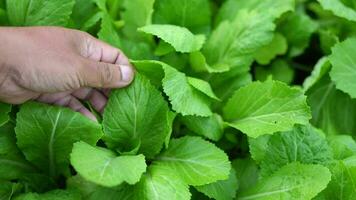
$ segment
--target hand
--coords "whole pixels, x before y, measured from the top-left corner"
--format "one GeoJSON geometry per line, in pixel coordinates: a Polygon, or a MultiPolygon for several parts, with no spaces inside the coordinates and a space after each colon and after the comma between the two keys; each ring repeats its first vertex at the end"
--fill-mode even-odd
{"type": "Polygon", "coordinates": [[[82,104],[79,100],[88,100],[97,111],[102,112],[107,102],[107,93],[109,88],[119,88],[127,86],[133,79],[134,71],[127,57],[118,49],[98,40],[86,33],[78,31],[62,28],[48,27],[14,28],[4,27],[0,29],[0,101],[12,104],[20,104],[30,100],[35,100],[46,103],[69,107],[70,108],[81,113],[94,120],[94,115],[86,108],[82,104]]]}

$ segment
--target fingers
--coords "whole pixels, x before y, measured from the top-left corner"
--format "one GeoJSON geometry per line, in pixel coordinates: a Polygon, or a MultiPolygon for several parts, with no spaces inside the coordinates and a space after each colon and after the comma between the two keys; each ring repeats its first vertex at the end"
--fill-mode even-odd
{"type": "Polygon", "coordinates": [[[83,65],[80,69],[79,76],[80,81],[83,87],[106,88],[120,88],[124,87],[128,85],[132,82],[134,76],[134,72],[132,67],[128,65],[111,64],[103,62],[98,62],[86,59],[82,61],[83,65]]]}
{"type": "Polygon", "coordinates": [[[77,99],[73,96],[72,96],[65,92],[61,93],[51,94],[46,94],[42,95],[37,98],[37,101],[44,103],[56,105],[70,108],[71,109],[74,111],[82,113],[84,115],[90,119],[94,121],[97,121],[96,117],[77,99]]]}
{"type": "Polygon", "coordinates": [[[107,97],[103,95],[103,94],[96,90],[88,88],[82,88],[72,93],[73,96],[81,100],[88,100],[96,111],[102,113],[107,102],[107,97]]]}

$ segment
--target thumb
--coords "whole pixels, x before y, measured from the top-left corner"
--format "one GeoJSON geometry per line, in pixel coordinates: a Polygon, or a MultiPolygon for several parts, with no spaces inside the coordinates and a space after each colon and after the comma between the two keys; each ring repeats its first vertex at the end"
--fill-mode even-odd
{"type": "Polygon", "coordinates": [[[82,72],[79,72],[79,78],[82,84],[81,85],[82,87],[105,88],[119,88],[124,87],[128,85],[132,82],[134,75],[134,71],[132,67],[128,65],[117,64],[113,64],[102,62],[98,62],[86,59],[85,59],[82,67],[80,68],[82,72]]]}

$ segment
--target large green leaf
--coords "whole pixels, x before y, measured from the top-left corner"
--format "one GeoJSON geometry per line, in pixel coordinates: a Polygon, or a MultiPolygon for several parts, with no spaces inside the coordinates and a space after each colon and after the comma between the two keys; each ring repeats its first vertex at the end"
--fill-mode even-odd
{"type": "Polygon", "coordinates": [[[161,25],[155,24],[153,25],[149,25],[139,28],[138,30],[148,34],[151,34],[156,36],[169,44],[174,47],[174,48],[177,52],[186,53],[197,51],[201,49],[205,41],[205,36],[203,35],[195,35],[193,34],[187,29],[186,28],[173,25],[161,25]]]}
{"type": "Polygon", "coordinates": [[[236,173],[234,169],[232,168],[228,179],[219,181],[209,184],[201,186],[196,186],[195,188],[199,191],[203,193],[207,196],[214,199],[219,200],[231,200],[235,198],[237,189],[238,189],[238,181],[236,177],[236,173]]]}
{"type": "Polygon", "coordinates": [[[167,104],[159,91],[151,85],[149,81],[144,76],[137,74],[133,83],[129,87],[113,91],[104,112],[103,119],[103,123],[105,135],[104,139],[106,143],[110,148],[118,150],[120,152],[128,152],[138,147],[138,152],[143,154],[148,157],[152,157],[160,151],[166,138],[170,131],[168,128],[168,113],[169,109],[167,104]]]}
{"type": "Polygon", "coordinates": [[[10,118],[9,119],[9,115],[8,115],[11,110],[11,105],[3,103],[0,102],[0,127],[6,123],[7,123],[10,118]]]}
{"type": "Polygon", "coordinates": [[[160,166],[165,167],[173,172],[178,174],[187,184],[197,186],[211,183],[220,180],[224,180],[228,178],[231,167],[227,157],[225,153],[214,145],[209,142],[197,137],[186,136],[178,139],[172,139],[170,143],[169,148],[160,155],[155,163],[160,166]]]}
{"type": "Polygon", "coordinates": [[[7,0],[6,2],[9,21],[10,21],[11,25],[18,26],[66,26],[71,15],[75,0],[53,0],[49,1],[45,0],[7,0]]]}
{"type": "MultiPolygon", "coordinates": [[[[329,10],[330,11],[335,15],[339,17],[341,17],[351,21],[356,21],[356,13],[355,9],[351,8],[344,4],[345,1],[341,0],[318,0],[318,1],[322,6],[325,10],[329,10]]],[[[348,0],[346,0],[347,3],[348,0]]]]}
{"type": "Polygon", "coordinates": [[[356,116],[356,100],[350,98],[350,96],[336,89],[334,83],[329,80],[331,79],[327,76],[323,76],[315,85],[310,88],[306,94],[308,97],[308,102],[311,106],[313,118],[311,119],[312,124],[321,129],[328,135],[335,134],[355,134],[356,130],[356,125],[355,120],[353,120],[356,116]]]}
{"type": "Polygon", "coordinates": [[[272,134],[278,131],[286,131],[292,129],[294,124],[307,124],[310,117],[311,119],[310,110],[306,102],[306,98],[303,94],[301,90],[289,87],[285,84],[277,81],[272,81],[271,80],[264,82],[255,82],[238,90],[224,107],[224,119],[228,121],[231,126],[242,131],[244,133],[251,137],[255,138],[261,135],[268,134],[272,134]]]}
{"type": "Polygon", "coordinates": [[[356,98],[356,82],[353,80],[356,75],[356,57],[353,55],[356,50],[356,38],[349,38],[343,42],[336,45],[332,48],[332,53],[329,58],[330,62],[331,62],[332,66],[330,73],[331,78],[335,84],[337,89],[339,89],[344,92],[348,93],[352,98],[356,98]]]}
{"type": "Polygon", "coordinates": [[[17,140],[17,144],[24,154],[26,158],[45,173],[51,176],[56,176],[62,174],[67,174],[69,169],[69,155],[72,149],[73,143],[81,140],[93,145],[101,138],[103,133],[99,124],[74,111],[64,108],[31,102],[23,105],[20,110],[17,116],[17,124],[15,129],[17,140]]]}
{"type": "Polygon", "coordinates": [[[16,145],[16,140],[15,136],[14,127],[9,124],[0,127],[0,179],[5,180],[11,180],[21,178],[24,174],[28,173],[32,173],[37,172],[33,165],[30,164],[24,157],[16,145]]]}
{"type": "Polygon", "coordinates": [[[86,179],[103,186],[109,187],[113,187],[119,185],[123,182],[126,182],[130,184],[135,184],[140,180],[141,176],[146,170],[146,165],[145,160],[143,155],[126,155],[118,156],[113,152],[107,149],[97,147],[93,147],[84,142],[78,142],[74,144],[74,146],[71,155],[71,163],[76,170],[80,175],[86,179]]]}
{"type": "Polygon", "coordinates": [[[276,171],[281,167],[289,163],[296,162],[307,164],[319,164],[326,165],[332,161],[332,152],[325,138],[313,127],[309,125],[305,126],[295,126],[293,130],[285,132],[276,133],[270,137],[265,152],[263,159],[260,165],[262,169],[261,174],[263,176],[267,176],[276,171]]]}
{"type": "Polygon", "coordinates": [[[239,194],[237,200],[286,200],[284,199],[292,200],[298,200],[302,199],[309,200],[316,196],[320,192],[325,189],[327,185],[331,179],[331,174],[329,170],[325,167],[318,165],[308,165],[297,163],[291,163],[281,168],[270,176],[259,181],[256,185],[245,192],[239,194]]]}
{"type": "Polygon", "coordinates": [[[189,200],[191,195],[189,192],[189,187],[184,181],[180,179],[178,174],[174,171],[161,167],[157,165],[154,165],[149,168],[147,173],[143,175],[141,181],[136,185],[134,190],[135,196],[134,200],[189,200]]]}
{"type": "Polygon", "coordinates": [[[176,0],[157,0],[155,6],[154,19],[155,23],[160,24],[171,24],[180,26],[185,27],[189,29],[194,32],[205,32],[208,28],[210,26],[211,12],[208,0],[180,0],[178,4],[176,0]]]}

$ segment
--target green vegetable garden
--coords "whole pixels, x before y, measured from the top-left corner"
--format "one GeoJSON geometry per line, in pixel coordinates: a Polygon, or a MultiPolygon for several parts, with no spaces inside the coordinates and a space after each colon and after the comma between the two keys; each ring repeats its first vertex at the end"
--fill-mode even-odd
{"type": "MultiPolygon", "coordinates": [[[[356,0],[0,0],[0,26],[58,26],[84,31],[120,49],[129,57],[137,72],[133,83],[126,88],[112,90],[107,104],[103,113],[96,113],[97,123],[67,108],[33,102],[16,105],[0,103],[0,200],[203,200],[207,199],[230,200],[356,200],[356,0]]],[[[90,103],[83,102],[90,109],[90,103]]]]}

